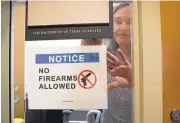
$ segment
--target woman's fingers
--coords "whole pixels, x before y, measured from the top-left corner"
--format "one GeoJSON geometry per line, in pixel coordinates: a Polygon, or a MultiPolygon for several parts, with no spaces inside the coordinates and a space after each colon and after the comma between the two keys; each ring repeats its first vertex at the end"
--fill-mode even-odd
{"type": "Polygon", "coordinates": [[[108,90],[110,90],[118,87],[122,87],[127,88],[131,87],[131,86],[128,81],[124,78],[120,77],[115,77],[116,81],[108,84],[107,86],[108,90]]]}
{"type": "Polygon", "coordinates": [[[133,87],[133,83],[132,83],[125,78],[117,76],[115,78],[116,82],[118,82],[120,87],[129,87],[127,88],[133,87]]]}
{"type": "Polygon", "coordinates": [[[107,52],[107,58],[110,59],[110,60],[115,62],[117,59],[114,55],[107,51],[106,54],[107,52]]]}
{"type": "Polygon", "coordinates": [[[130,64],[128,60],[125,55],[121,49],[118,49],[117,52],[117,56],[120,60],[121,58],[121,60],[124,64],[125,65],[129,65],[130,64]]]}
{"type": "Polygon", "coordinates": [[[114,62],[117,62],[118,58],[114,55],[111,53],[107,51],[107,58],[114,62]]]}
{"type": "Polygon", "coordinates": [[[118,49],[115,54],[117,58],[121,60],[123,62],[124,62],[121,54],[122,52],[117,51],[119,50],[123,51],[120,49],[118,49]]]}
{"type": "Polygon", "coordinates": [[[110,67],[109,69],[107,65],[107,72],[110,73],[111,69],[110,67]]]}
{"type": "Polygon", "coordinates": [[[133,80],[132,79],[132,75],[131,77],[132,74],[131,73],[132,71],[130,66],[120,65],[122,66],[115,67],[114,69],[110,69],[108,72],[112,77],[116,77],[117,76],[122,77],[128,80],[129,81],[133,80]]]}
{"type": "Polygon", "coordinates": [[[110,70],[109,73],[112,77],[113,77],[117,76],[118,72],[119,71],[117,67],[115,67],[115,68],[110,70]]]}
{"type": "Polygon", "coordinates": [[[123,76],[124,69],[122,68],[126,67],[124,65],[120,65],[120,66],[114,68],[109,71],[110,75],[114,77],[117,76],[123,76]]]}
{"type": "Polygon", "coordinates": [[[120,86],[118,82],[111,82],[113,83],[109,83],[107,86],[107,89],[110,90],[120,86]]]}
{"type": "Polygon", "coordinates": [[[107,58],[107,67],[111,69],[113,69],[116,65],[114,62],[107,58]]]}
{"type": "Polygon", "coordinates": [[[123,62],[111,53],[107,51],[107,58],[114,62],[116,65],[117,66],[124,64],[123,63],[123,62]]]}
{"type": "Polygon", "coordinates": [[[81,40],[81,45],[85,45],[83,46],[90,45],[88,46],[93,45],[101,45],[102,44],[102,40],[98,39],[85,39],[81,40]]]}

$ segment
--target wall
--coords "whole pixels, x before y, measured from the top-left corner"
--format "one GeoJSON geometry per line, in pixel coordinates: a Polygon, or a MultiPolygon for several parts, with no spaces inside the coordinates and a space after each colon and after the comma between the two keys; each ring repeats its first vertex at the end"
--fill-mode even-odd
{"type": "Polygon", "coordinates": [[[1,65],[2,66],[1,71],[1,75],[2,77],[1,82],[2,86],[1,91],[2,91],[1,100],[2,107],[1,112],[2,116],[0,117],[2,118],[1,122],[4,123],[9,123],[9,27],[10,9],[10,2],[8,1],[1,1],[1,26],[2,24],[1,31],[2,31],[1,34],[2,35],[1,40],[1,48],[2,53],[1,65]]]}

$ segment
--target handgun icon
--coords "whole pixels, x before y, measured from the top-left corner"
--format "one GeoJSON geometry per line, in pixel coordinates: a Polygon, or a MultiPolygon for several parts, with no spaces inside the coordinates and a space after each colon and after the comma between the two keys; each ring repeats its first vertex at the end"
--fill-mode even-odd
{"type": "Polygon", "coordinates": [[[85,87],[87,84],[86,79],[92,74],[90,73],[89,73],[81,79],[81,81],[85,87]]]}

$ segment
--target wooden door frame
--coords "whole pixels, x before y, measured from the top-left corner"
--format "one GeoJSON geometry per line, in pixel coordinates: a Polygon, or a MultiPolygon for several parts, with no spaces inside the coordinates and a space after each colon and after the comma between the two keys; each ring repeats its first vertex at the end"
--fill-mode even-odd
{"type": "Polygon", "coordinates": [[[140,42],[139,46],[140,46],[140,67],[141,72],[140,79],[141,80],[140,87],[141,95],[140,99],[142,100],[141,109],[141,123],[163,123],[163,112],[162,107],[163,109],[162,90],[162,52],[161,31],[160,10],[160,2],[158,1],[142,1],[140,2],[139,3],[139,8],[138,14],[139,12],[139,18],[140,42]]]}
{"type": "Polygon", "coordinates": [[[142,104],[141,97],[142,99],[141,89],[141,85],[142,79],[141,81],[141,76],[140,76],[142,71],[141,68],[140,63],[141,65],[140,52],[141,51],[140,44],[140,34],[139,21],[140,23],[139,16],[139,2],[137,1],[133,1],[132,8],[132,51],[133,67],[133,72],[134,88],[134,123],[143,123],[142,120],[142,112],[141,114],[142,108],[142,104]]]}

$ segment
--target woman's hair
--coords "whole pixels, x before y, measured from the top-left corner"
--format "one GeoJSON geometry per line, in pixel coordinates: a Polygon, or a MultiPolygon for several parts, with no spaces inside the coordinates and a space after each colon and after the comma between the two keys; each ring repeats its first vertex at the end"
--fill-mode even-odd
{"type": "MultiPolygon", "coordinates": [[[[120,47],[117,42],[113,39],[109,40],[110,39],[104,39],[104,44],[107,45],[107,50],[112,53],[114,53],[117,49],[121,48],[120,47]]],[[[118,5],[113,6],[113,14],[115,14],[118,10],[127,6],[130,6],[130,2],[121,2],[123,3],[119,3],[118,5]]]]}
{"type": "Polygon", "coordinates": [[[127,6],[130,6],[130,3],[128,2],[122,2],[124,3],[119,3],[119,4],[114,6],[113,9],[113,14],[117,12],[118,10],[127,6]]]}

